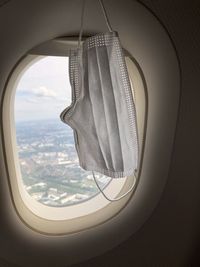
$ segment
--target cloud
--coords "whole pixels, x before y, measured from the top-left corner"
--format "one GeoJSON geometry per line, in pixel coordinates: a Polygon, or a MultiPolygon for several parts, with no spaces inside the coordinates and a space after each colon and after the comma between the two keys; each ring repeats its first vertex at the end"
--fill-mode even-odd
{"type": "Polygon", "coordinates": [[[56,98],[57,96],[57,94],[52,90],[44,86],[41,86],[37,88],[33,88],[32,91],[33,94],[38,97],[43,97],[56,98]]]}
{"type": "Polygon", "coordinates": [[[26,97],[26,102],[33,103],[34,104],[39,102],[34,98],[28,97],[27,99],[26,97]]]}

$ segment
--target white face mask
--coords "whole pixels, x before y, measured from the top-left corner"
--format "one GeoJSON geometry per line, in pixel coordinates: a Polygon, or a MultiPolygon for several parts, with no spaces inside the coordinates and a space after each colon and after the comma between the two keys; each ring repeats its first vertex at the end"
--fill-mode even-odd
{"type": "Polygon", "coordinates": [[[71,126],[74,131],[76,147],[79,159],[80,166],[86,170],[99,172],[113,178],[118,178],[133,175],[137,168],[138,162],[138,144],[136,114],[132,92],[124,56],[118,36],[116,32],[112,31],[104,34],[98,34],[89,38],[84,41],[82,46],[75,50],[71,51],[69,59],[69,71],[73,100],[71,105],[61,113],[61,120],[71,126]]]}

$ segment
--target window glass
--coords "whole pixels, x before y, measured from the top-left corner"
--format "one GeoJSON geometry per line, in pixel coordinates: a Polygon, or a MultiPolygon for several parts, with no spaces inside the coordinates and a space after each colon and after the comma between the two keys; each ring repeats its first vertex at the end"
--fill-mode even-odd
{"type": "MultiPolygon", "coordinates": [[[[48,56],[39,60],[26,70],[18,84],[15,97],[15,117],[18,157],[21,171],[22,182],[26,191],[36,200],[45,205],[59,207],[66,206],[82,202],[94,196],[99,192],[93,180],[92,173],[84,170],[79,166],[78,159],[74,143],[73,132],[71,128],[60,120],[60,114],[63,109],[70,105],[71,101],[71,90],[68,73],[68,58],[64,57],[56,57],[48,56]]],[[[110,178],[103,175],[96,175],[103,189],[109,182],[110,178]]]]}

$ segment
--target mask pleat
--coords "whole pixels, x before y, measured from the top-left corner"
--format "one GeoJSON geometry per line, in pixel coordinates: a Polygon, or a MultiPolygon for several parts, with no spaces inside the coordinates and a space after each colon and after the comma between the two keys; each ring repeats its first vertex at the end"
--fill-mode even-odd
{"type": "Polygon", "coordinates": [[[88,63],[89,83],[89,91],[92,105],[92,109],[94,121],[94,124],[96,128],[97,137],[101,152],[104,158],[105,163],[107,168],[110,169],[112,168],[112,160],[110,154],[109,139],[108,131],[106,122],[105,117],[105,113],[103,100],[101,84],[101,79],[99,71],[98,62],[96,53],[96,49],[90,49],[88,51],[89,65],[88,63]],[[109,144],[106,147],[105,144],[109,144]]]}
{"type": "Polygon", "coordinates": [[[119,66],[119,64],[116,59],[116,52],[114,47],[112,46],[108,46],[107,48],[109,59],[110,65],[109,67],[112,79],[113,90],[115,99],[116,113],[116,115],[118,119],[119,130],[119,134],[121,142],[122,159],[123,163],[124,164],[123,169],[127,169],[127,165],[131,165],[130,166],[131,169],[132,160],[130,157],[130,153],[127,153],[128,150],[130,150],[130,139],[127,137],[130,137],[130,134],[128,130],[127,126],[129,123],[127,119],[127,113],[126,106],[127,106],[124,95],[124,90],[122,82],[120,75],[119,66]]]}
{"type": "Polygon", "coordinates": [[[101,80],[101,86],[104,106],[105,114],[105,118],[107,126],[109,139],[110,148],[110,152],[113,164],[113,170],[123,170],[123,160],[122,156],[121,143],[119,131],[119,126],[117,116],[116,105],[115,100],[114,89],[112,83],[112,79],[110,71],[109,62],[109,58],[106,45],[101,47],[97,47],[96,50],[99,67],[99,69],[101,80]]]}

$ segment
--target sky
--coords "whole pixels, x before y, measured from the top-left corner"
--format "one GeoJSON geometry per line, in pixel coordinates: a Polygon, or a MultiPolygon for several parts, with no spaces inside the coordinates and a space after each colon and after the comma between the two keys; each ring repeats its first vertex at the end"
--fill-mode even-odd
{"type": "Polygon", "coordinates": [[[49,56],[39,60],[26,70],[19,82],[17,86],[15,98],[15,118],[16,122],[25,121],[51,119],[59,118],[60,114],[66,107],[70,105],[71,101],[71,87],[69,82],[68,67],[68,57],[59,57],[49,56]]]}

